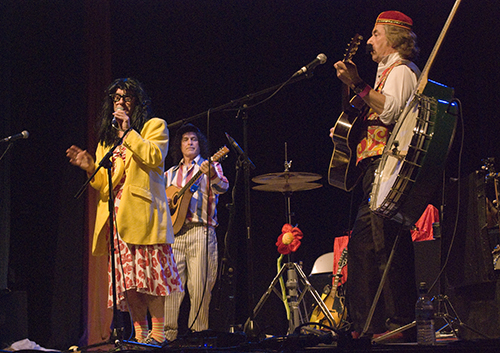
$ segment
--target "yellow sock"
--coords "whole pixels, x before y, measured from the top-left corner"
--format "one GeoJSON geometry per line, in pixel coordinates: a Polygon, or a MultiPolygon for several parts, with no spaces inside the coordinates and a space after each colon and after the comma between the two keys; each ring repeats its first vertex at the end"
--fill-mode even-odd
{"type": "Polygon", "coordinates": [[[135,321],[134,323],[135,337],[137,341],[138,342],[143,343],[147,337],[148,333],[148,322],[149,321],[146,320],[142,321],[135,321]]]}
{"type": "Polygon", "coordinates": [[[153,318],[151,319],[152,323],[152,326],[151,337],[160,343],[162,343],[166,340],[164,329],[164,319],[163,317],[161,318],[153,318]]]}

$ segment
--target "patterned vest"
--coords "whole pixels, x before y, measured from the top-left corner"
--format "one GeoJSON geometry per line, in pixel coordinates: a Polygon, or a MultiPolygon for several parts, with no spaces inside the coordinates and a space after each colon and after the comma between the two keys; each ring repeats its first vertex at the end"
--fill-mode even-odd
{"type": "MultiPolygon", "coordinates": [[[[357,164],[364,159],[382,154],[392,127],[384,125],[378,118],[378,114],[371,109],[370,108],[364,118],[367,127],[364,136],[357,146],[357,157],[356,164],[357,164]]],[[[394,67],[401,65],[404,61],[398,60],[385,70],[382,74],[378,86],[374,89],[379,92],[383,89],[388,76],[394,67]]]]}

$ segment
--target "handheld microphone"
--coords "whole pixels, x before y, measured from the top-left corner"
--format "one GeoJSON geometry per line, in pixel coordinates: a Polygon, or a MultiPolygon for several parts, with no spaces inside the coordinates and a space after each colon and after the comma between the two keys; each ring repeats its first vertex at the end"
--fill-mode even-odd
{"type": "MultiPolygon", "coordinates": [[[[115,116],[113,116],[111,126],[112,124],[112,127],[118,130],[120,129],[120,126],[119,126],[115,116]]],[[[120,110],[124,110],[122,106],[117,106],[116,111],[120,110]]]]}
{"type": "Polygon", "coordinates": [[[306,73],[315,69],[318,65],[323,64],[327,61],[327,58],[325,54],[321,53],[311,62],[296,72],[292,77],[293,77],[306,73]]]}
{"type": "Polygon", "coordinates": [[[20,133],[13,135],[7,137],[0,140],[0,142],[11,142],[15,141],[19,139],[26,139],[30,136],[29,135],[28,131],[25,130],[20,133]]]}
{"type": "Polygon", "coordinates": [[[255,165],[253,163],[248,157],[245,152],[244,152],[236,141],[227,133],[225,133],[226,136],[228,140],[231,145],[236,151],[240,156],[241,156],[251,165],[252,169],[255,169],[255,165]]]}

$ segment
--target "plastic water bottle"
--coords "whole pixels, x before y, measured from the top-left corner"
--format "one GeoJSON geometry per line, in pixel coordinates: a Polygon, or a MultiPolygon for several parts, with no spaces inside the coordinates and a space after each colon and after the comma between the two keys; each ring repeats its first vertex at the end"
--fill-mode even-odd
{"type": "Polygon", "coordinates": [[[426,283],[421,281],[419,288],[419,297],[416,303],[415,310],[415,314],[417,330],[417,345],[435,345],[434,314],[434,308],[431,296],[429,296],[426,283]]]}

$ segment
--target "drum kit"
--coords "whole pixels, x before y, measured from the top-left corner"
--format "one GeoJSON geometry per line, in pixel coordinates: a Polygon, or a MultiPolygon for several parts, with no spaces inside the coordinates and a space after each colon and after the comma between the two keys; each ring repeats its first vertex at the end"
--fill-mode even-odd
{"type": "Polygon", "coordinates": [[[287,208],[286,211],[287,213],[286,218],[288,223],[291,224],[290,198],[293,193],[299,191],[304,191],[316,189],[322,187],[322,184],[312,182],[321,179],[321,175],[312,173],[302,172],[290,172],[289,168],[285,167],[285,171],[283,172],[265,174],[252,178],[253,182],[261,184],[253,187],[254,190],[257,190],[271,192],[280,192],[285,196],[287,208]]]}
{"type": "MultiPolygon", "coordinates": [[[[318,308],[322,311],[326,318],[333,327],[335,326],[335,320],[332,316],[330,311],[319,294],[310,283],[301,266],[294,262],[289,262],[283,265],[253,310],[252,317],[255,317],[260,311],[272,291],[279,295],[275,287],[278,283],[279,279],[287,271],[287,276],[286,287],[288,291],[287,296],[287,301],[290,308],[288,334],[292,333],[296,328],[302,324],[301,319],[305,316],[300,313],[300,304],[306,293],[310,293],[318,308]],[[304,286],[302,291],[299,290],[299,276],[304,286]]],[[[253,187],[254,190],[270,192],[281,192],[285,197],[287,201],[287,219],[289,224],[291,224],[290,197],[294,192],[312,190],[322,187],[322,184],[315,182],[323,177],[318,174],[303,172],[290,172],[287,163],[285,163],[285,172],[269,173],[254,177],[252,181],[259,184],[253,187]]],[[[251,318],[246,321],[245,327],[249,326],[251,318]]]]}
{"type": "Polygon", "coordinates": [[[290,193],[300,191],[310,190],[322,187],[322,184],[316,183],[310,183],[321,179],[321,175],[312,173],[284,171],[280,173],[271,173],[265,174],[252,178],[252,181],[263,185],[254,186],[253,189],[263,191],[290,193]]]}

